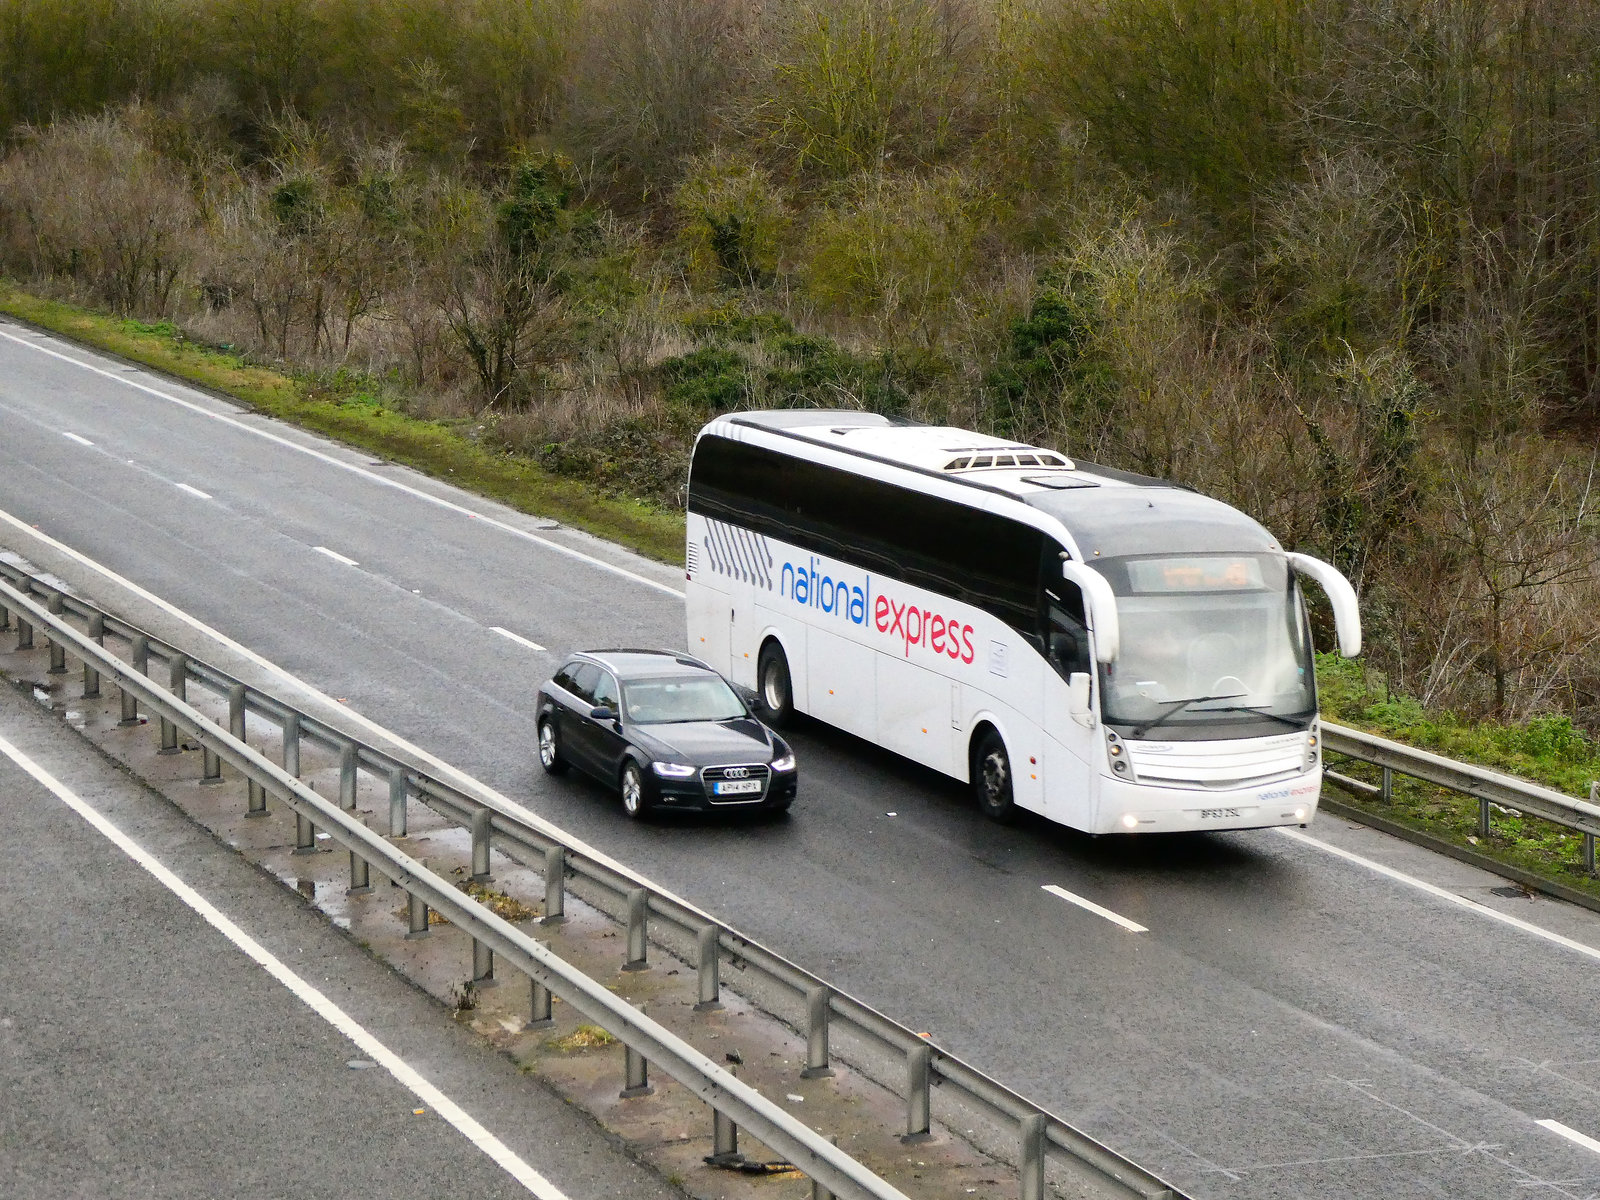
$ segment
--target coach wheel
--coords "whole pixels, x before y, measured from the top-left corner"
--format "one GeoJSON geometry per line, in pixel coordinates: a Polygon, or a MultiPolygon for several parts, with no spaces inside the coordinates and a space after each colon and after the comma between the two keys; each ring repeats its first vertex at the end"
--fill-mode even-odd
{"type": "Polygon", "coordinates": [[[992,820],[1005,825],[1017,820],[1018,812],[1013,799],[1013,779],[1007,751],[1001,737],[992,729],[985,732],[977,744],[972,757],[972,784],[975,797],[982,812],[992,820]]]}
{"type": "Polygon", "coordinates": [[[762,715],[768,724],[779,727],[787,726],[792,720],[794,713],[791,679],[786,657],[781,646],[774,642],[769,642],[762,648],[758,661],[758,692],[762,715]]]}

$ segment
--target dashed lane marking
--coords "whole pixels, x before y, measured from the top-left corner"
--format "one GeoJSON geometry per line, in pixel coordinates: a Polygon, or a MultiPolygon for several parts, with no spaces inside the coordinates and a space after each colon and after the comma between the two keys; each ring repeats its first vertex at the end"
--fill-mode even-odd
{"type": "Polygon", "coordinates": [[[1126,929],[1135,933],[1148,932],[1146,927],[1056,885],[1042,885],[1044,890],[1126,929]]]}

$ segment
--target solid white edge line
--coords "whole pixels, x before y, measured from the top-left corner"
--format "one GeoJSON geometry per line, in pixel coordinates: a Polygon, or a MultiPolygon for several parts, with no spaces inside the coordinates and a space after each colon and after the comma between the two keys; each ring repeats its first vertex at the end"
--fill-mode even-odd
{"type": "Polygon", "coordinates": [[[539,1200],[568,1200],[557,1188],[344,1011],[257,942],[173,872],[1,735],[1,751],[265,970],[270,975],[413,1093],[423,1104],[439,1114],[539,1200]]]}
{"type": "Polygon", "coordinates": [[[93,447],[94,443],[90,440],[80,435],[70,431],[63,430],[62,433],[65,437],[84,446],[93,447]]]}
{"type": "Polygon", "coordinates": [[[179,482],[175,486],[182,490],[197,497],[205,500],[209,500],[213,499],[212,495],[185,483],[179,482]]]}
{"type": "Polygon", "coordinates": [[[1551,1119],[1541,1119],[1537,1124],[1593,1152],[1600,1154],[1600,1141],[1583,1134],[1558,1121],[1551,1119]]]}
{"type": "Polygon", "coordinates": [[[613,564],[474,511],[464,506],[376,473],[318,450],[175,396],[123,375],[112,372],[0,329],[0,337],[187,409],[197,414],[317,459],[380,485],[398,490],[434,505],[457,513],[596,568],[673,596],[682,597],[684,592],[613,564]]]}
{"type": "Polygon", "coordinates": [[[1042,885],[1042,889],[1067,901],[1135,933],[1149,932],[1146,927],[1056,885],[1042,885]]]}
{"type": "Polygon", "coordinates": [[[1277,827],[1278,832],[1297,841],[1371,870],[1395,881],[1412,887],[1474,913],[1572,950],[1596,961],[1600,961],[1600,949],[1564,936],[1428,882],[1313,837],[1297,829],[1277,827]]]}
{"type": "Polygon", "coordinates": [[[317,552],[348,566],[359,566],[357,561],[336,552],[324,546],[316,546],[312,548],[317,552]]]}
{"type": "Polygon", "coordinates": [[[502,627],[495,626],[490,628],[494,632],[533,651],[542,652],[547,651],[545,647],[502,627]]]}

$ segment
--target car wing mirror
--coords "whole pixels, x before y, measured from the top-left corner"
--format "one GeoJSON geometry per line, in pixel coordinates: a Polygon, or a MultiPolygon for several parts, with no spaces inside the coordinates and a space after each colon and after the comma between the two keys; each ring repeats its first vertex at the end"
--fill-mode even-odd
{"type": "Polygon", "coordinates": [[[589,715],[591,719],[601,722],[613,721],[617,719],[617,713],[608,706],[596,706],[590,709],[589,715]]]}

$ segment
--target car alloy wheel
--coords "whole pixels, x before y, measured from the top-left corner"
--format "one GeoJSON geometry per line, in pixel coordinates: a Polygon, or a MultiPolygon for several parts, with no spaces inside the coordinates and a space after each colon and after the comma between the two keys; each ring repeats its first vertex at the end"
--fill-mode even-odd
{"type": "Polygon", "coordinates": [[[538,747],[540,764],[547,773],[558,774],[565,770],[566,764],[561,754],[554,725],[549,719],[538,722],[538,747]]]}
{"type": "Polygon", "coordinates": [[[644,790],[645,786],[642,774],[637,764],[630,761],[624,766],[620,781],[620,789],[625,813],[631,818],[637,819],[644,814],[648,806],[644,790]]]}

